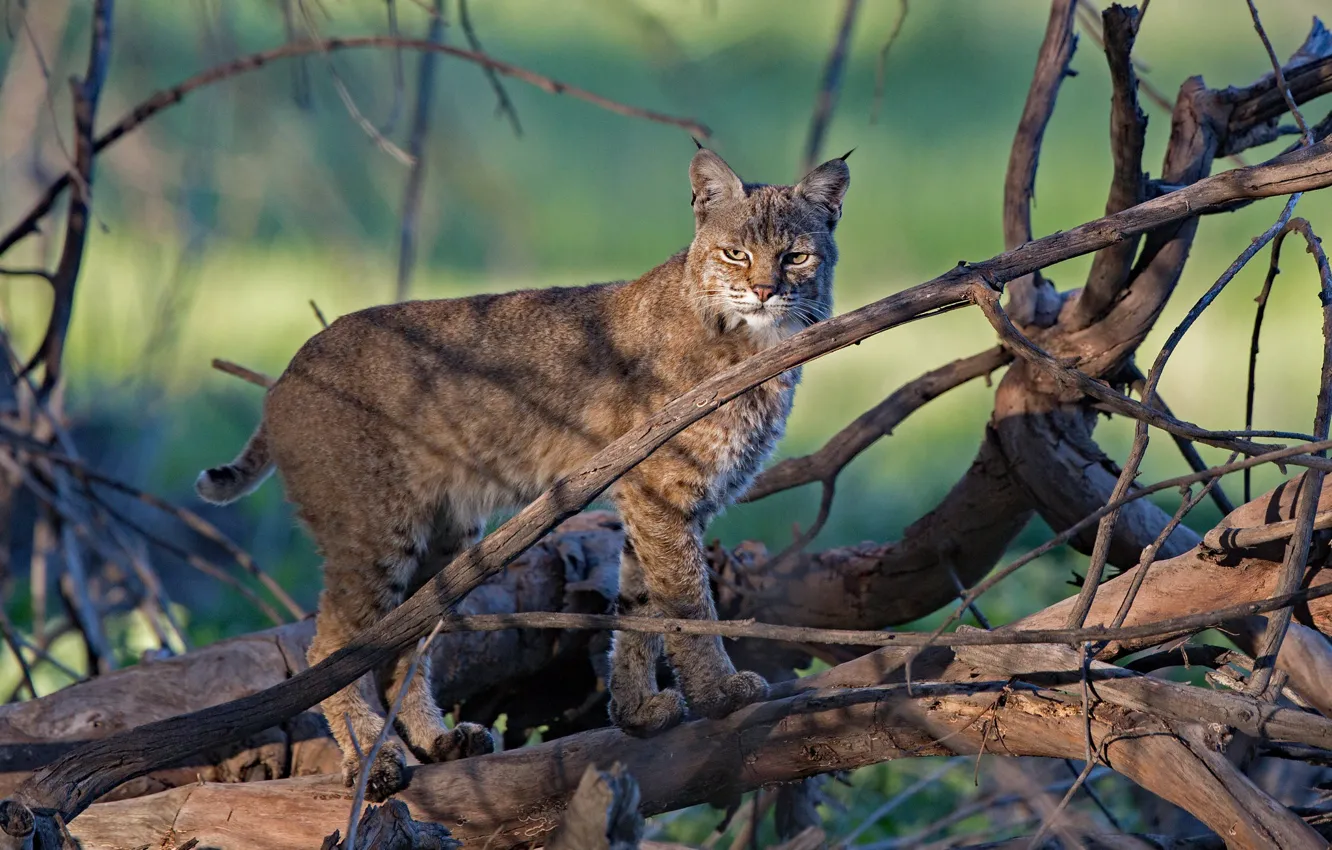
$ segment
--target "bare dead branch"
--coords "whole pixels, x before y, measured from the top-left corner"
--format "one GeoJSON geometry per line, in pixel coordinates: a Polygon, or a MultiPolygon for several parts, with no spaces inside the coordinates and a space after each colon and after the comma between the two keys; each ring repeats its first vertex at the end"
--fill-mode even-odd
{"type": "Polygon", "coordinates": [[[1332,596],[1332,585],[1326,584],[1215,610],[1124,627],[1099,626],[1071,629],[970,629],[949,634],[871,630],[825,629],[731,620],[712,621],[551,612],[528,612],[445,617],[445,631],[500,631],[517,628],[643,632],[657,634],[720,635],[729,638],[751,638],[795,643],[858,646],[946,647],[1045,644],[1073,644],[1085,642],[1118,641],[1175,636],[1203,630],[1234,619],[1281,610],[1291,606],[1332,596]]]}
{"type": "MultiPolygon", "coordinates": [[[[483,70],[495,94],[497,114],[507,117],[516,137],[522,137],[523,133],[516,108],[510,99],[501,79],[493,68],[484,67],[483,70]]],[[[470,48],[475,52],[484,53],[484,49],[475,30],[470,16],[468,0],[459,0],[459,22],[470,48]]],[[[442,18],[442,9],[441,14],[434,16],[436,20],[442,18]]]]}
{"type": "MultiPolygon", "coordinates": [[[[399,252],[395,301],[402,301],[407,299],[416,255],[416,238],[420,204],[425,182],[426,168],[424,158],[434,94],[436,53],[425,52],[418,59],[417,93],[408,148],[413,161],[405,186],[401,219],[399,252]]],[[[434,0],[436,14],[431,17],[426,39],[435,44],[442,44],[444,32],[443,0],[434,0]]],[[[463,19],[466,20],[466,3],[460,0],[463,19]]],[[[497,82],[493,69],[487,69],[488,74],[497,82]]],[[[479,45],[472,44],[473,50],[481,51],[479,45]]]]}
{"type": "Polygon", "coordinates": [[[998,347],[944,365],[904,385],[879,404],[867,411],[828,440],[822,448],[810,455],[783,460],[761,473],[742,500],[750,502],[809,483],[822,482],[826,489],[851,461],[880,438],[888,435],[913,412],[946,392],[975,378],[987,375],[1011,361],[1013,355],[998,347]]]}
{"type": "MultiPolygon", "coordinates": [[[[1323,309],[1324,354],[1313,427],[1314,434],[1326,436],[1332,423],[1332,269],[1318,239],[1307,221],[1298,218],[1289,224],[1305,237],[1308,251],[1316,260],[1321,285],[1319,294],[1323,309]]],[[[1305,573],[1324,475],[1323,471],[1310,469],[1303,476],[1295,517],[1296,526],[1287,544],[1279,588],[1295,588],[1301,585],[1305,573]]],[[[1255,665],[1248,689],[1249,693],[1264,694],[1271,682],[1276,657],[1291,621],[1293,611],[1280,611],[1271,616],[1255,657],[1255,665]]]]}
{"type": "Polygon", "coordinates": [[[835,40],[825,64],[821,85],[816,97],[801,167],[801,176],[813,169],[816,163],[839,96],[852,34],[860,5],[860,0],[845,0],[841,19],[835,40]]]}
{"type": "Polygon", "coordinates": [[[1130,493],[1120,500],[1110,502],[1072,525],[1049,540],[997,570],[975,585],[960,599],[958,608],[938,628],[935,634],[941,634],[961,617],[962,611],[1003,580],[1022,567],[1065,543],[1081,530],[1089,527],[1110,511],[1130,502],[1164,490],[1182,487],[1268,462],[1279,462],[1305,449],[1319,451],[1332,447],[1332,440],[1284,449],[1234,462],[1227,465],[1158,482],[1130,493]]]}
{"type": "MultiPolygon", "coordinates": [[[[349,49],[401,48],[449,55],[522,81],[551,94],[567,95],[615,113],[681,128],[700,138],[710,137],[710,130],[699,122],[625,104],[477,52],[424,40],[402,39],[383,35],[296,42],[240,58],[200,73],[175,86],[159,91],[138,105],[96,140],[91,153],[97,154],[158,113],[179,103],[189,94],[198,89],[265,66],[278,60],[349,49]]],[[[51,184],[33,208],[0,239],[0,256],[20,240],[36,231],[38,221],[49,212],[58,196],[71,185],[71,177],[68,172],[51,184]]]]}
{"type": "Polygon", "coordinates": [[[39,364],[43,365],[43,379],[38,397],[44,400],[59,380],[65,339],[72,314],[74,293],[82,263],[90,215],[94,157],[95,158],[94,121],[110,59],[112,22],[115,0],[98,0],[93,9],[88,64],[82,80],[71,82],[74,106],[75,151],[71,182],[74,188],[67,216],[64,242],[56,269],[49,279],[54,295],[52,310],[42,342],[20,374],[25,376],[39,364]]]}
{"type": "Polygon", "coordinates": [[[1247,0],[1254,27],[1262,42],[1272,64],[1274,77],[1277,87],[1285,101],[1286,105],[1300,129],[1305,146],[1313,144],[1314,138],[1290,91],[1283,72],[1282,65],[1261,22],[1254,0],[1247,0]]]}
{"type": "MultiPolygon", "coordinates": [[[[1003,333],[1008,319],[998,307],[995,287],[1044,266],[1100,248],[1114,241],[1243,197],[1293,193],[1332,184],[1332,144],[1322,143],[1270,163],[1217,175],[1125,211],[1029,243],[984,263],[961,266],[933,281],[890,296],[865,307],[819,323],[717,375],[668,404],[637,431],[624,435],[457,559],[396,610],[320,664],[259,695],[158,723],[81,747],[44,769],[18,792],[21,800],[70,817],[118,783],[218,743],[250,735],[332,694],[411,645],[464,594],[500,570],[558,522],[582,508],[623,473],[684,428],[753,387],[797,365],[887,329],[967,301],[978,304],[1003,333]]],[[[1126,403],[1134,415],[1162,418],[1115,393],[1096,390],[1090,394],[1126,403]]],[[[1007,324],[1008,329],[1037,353],[1020,348],[1023,357],[1047,357],[1007,324]]],[[[1228,447],[1261,454],[1261,448],[1245,443],[1228,447]]],[[[1305,463],[1329,464],[1326,459],[1310,458],[1305,463]]],[[[1073,371],[1054,363],[1055,372],[1073,371]]]]}
{"type": "MultiPolygon", "coordinates": [[[[1290,107],[1273,73],[1245,89],[1235,93],[1235,108],[1229,117],[1227,135],[1233,142],[1221,149],[1221,153],[1229,153],[1234,143],[1246,148],[1275,138],[1275,120],[1288,112],[1290,107]],[[1253,129],[1265,125],[1271,126],[1270,134],[1253,135],[1253,129]]],[[[1305,42],[1286,65],[1283,71],[1287,91],[1298,105],[1332,90],[1332,56],[1327,55],[1332,46],[1332,34],[1316,21],[1305,42]]]]}
{"type": "Polygon", "coordinates": [[[240,378],[250,383],[267,389],[273,385],[274,379],[230,361],[215,358],[211,362],[212,367],[217,370],[240,378]]]}
{"type": "MultiPolygon", "coordinates": [[[[1076,0],[1053,0],[1047,26],[1030,87],[1011,150],[1004,188],[1003,230],[1005,247],[1010,250],[1033,239],[1030,211],[1040,150],[1045,130],[1053,113],[1060,85],[1066,76],[1077,42],[1074,26],[1076,0]]],[[[1058,310],[1058,296],[1053,287],[1037,270],[1012,282],[1009,288],[1010,308],[1020,324],[1050,324],[1058,310]]]]}
{"type": "MultiPolygon", "coordinates": [[[[1287,520],[1268,525],[1249,527],[1218,527],[1207,533],[1203,540],[1205,546],[1220,551],[1237,551],[1251,549],[1273,542],[1290,538],[1297,530],[1297,520],[1287,520]]],[[[1312,530],[1324,530],[1332,528],[1332,511],[1316,514],[1312,530]]]]}
{"type": "MultiPolygon", "coordinates": [[[[1277,221],[1262,234],[1253,240],[1181,320],[1159,352],[1147,376],[1144,399],[1149,401],[1153,398],[1167,362],[1187,332],[1227,285],[1252,258],[1284,228],[1300,198],[1298,193],[1290,197],[1277,221]]],[[[1070,614],[1069,628],[1077,627],[1083,624],[1101,580],[1119,512],[1111,511],[1099,521],[1096,541],[1077,603],[1070,614]]],[[[1111,496],[1111,500],[1122,498],[1133,486],[1149,442],[1148,423],[1140,419],[1135,427],[1135,438],[1111,496]]]]}
{"type": "MultiPolygon", "coordinates": [[[[1106,211],[1110,213],[1134,206],[1146,197],[1146,177],[1141,167],[1148,120],[1137,101],[1138,81],[1133,67],[1132,52],[1141,16],[1137,9],[1113,4],[1102,12],[1104,50],[1108,62],[1112,87],[1110,114],[1110,146],[1113,163],[1113,172],[1106,211]]],[[[1139,239],[1129,239],[1096,252],[1085,286],[1075,302],[1075,314],[1071,320],[1075,326],[1084,327],[1092,323],[1106,311],[1128,278],[1139,244],[1139,239]]]]}
{"type": "Polygon", "coordinates": [[[899,10],[897,18],[889,35],[878,54],[875,76],[875,84],[870,117],[870,124],[877,123],[886,87],[886,69],[889,52],[899,38],[907,16],[909,12],[909,0],[899,0],[899,10]]]}

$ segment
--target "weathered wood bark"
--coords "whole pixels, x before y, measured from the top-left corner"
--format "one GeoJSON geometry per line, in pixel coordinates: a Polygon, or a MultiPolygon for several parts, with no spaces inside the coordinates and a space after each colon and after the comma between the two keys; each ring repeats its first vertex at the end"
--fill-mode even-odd
{"type": "MultiPolygon", "coordinates": [[[[457,838],[489,843],[494,848],[530,846],[558,825],[563,807],[589,765],[621,762],[641,786],[643,812],[649,814],[699,802],[723,799],[762,785],[897,758],[953,752],[1081,758],[1085,729],[1076,698],[1011,682],[1010,678],[938,654],[916,670],[934,683],[812,692],[747,708],[724,720],[689,723],[648,741],[607,729],[474,760],[414,768],[410,787],[401,795],[415,818],[446,824],[457,838]]],[[[70,825],[88,850],[156,838],[164,828],[212,842],[228,841],[260,850],[303,847],[345,821],[351,795],[334,776],[241,784],[200,784],[145,797],[92,806],[70,825]]],[[[1323,847],[1304,823],[1257,790],[1206,742],[1177,735],[1170,723],[1150,714],[1106,702],[1094,707],[1092,729],[1097,749],[1110,766],[1195,814],[1238,847],[1323,847]]],[[[1263,727],[1279,733],[1289,727],[1272,717],[1313,725],[1332,740],[1332,721],[1294,711],[1274,709],[1263,727]]],[[[1153,681],[1152,686],[1171,695],[1195,690],[1183,685],[1153,681]]],[[[1257,731],[1258,714],[1248,728],[1257,731]]]]}
{"type": "MultiPolygon", "coordinates": [[[[141,725],[257,693],[303,671],[315,624],[309,620],[228,640],[178,658],[142,664],[71,686],[39,700],[0,706],[0,797],[9,793],[35,769],[81,743],[115,734],[141,725]]],[[[440,705],[449,706],[481,698],[494,700],[554,667],[565,672],[568,693],[551,692],[547,709],[552,715],[595,690],[596,673],[592,658],[605,652],[606,637],[592,632],[516,631],[442,634],[432,643],[433,679],[440,705]]],[[[459,613],[499,613],[533,610],[603,613],[617,592],[621,537],[617,518],[607,513],[581,514],[523,556],[504,573],[479,588],[458,606],[459,613]]],[[[129,797],[199,781],[236,782],[335,772],[340,756],[318,712],[304,712],[243,742],[204,753],[121,786],[111,796],[129,797]]]]}

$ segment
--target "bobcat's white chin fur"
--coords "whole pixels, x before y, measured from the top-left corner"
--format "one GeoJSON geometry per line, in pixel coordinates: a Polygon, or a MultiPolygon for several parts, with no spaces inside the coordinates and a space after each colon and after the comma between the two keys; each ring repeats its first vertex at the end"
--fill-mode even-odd
{"type": "Polygon", "coordinates": [[[770,348],[796,332],[800,329],[788,310],[760,309],[739,314],[739,319],[744,325],[752,340],[762,349],[770,348]]]}

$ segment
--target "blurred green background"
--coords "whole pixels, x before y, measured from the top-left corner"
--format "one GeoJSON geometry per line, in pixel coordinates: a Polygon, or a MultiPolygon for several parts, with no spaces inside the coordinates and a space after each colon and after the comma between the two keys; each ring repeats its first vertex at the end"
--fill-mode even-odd
{"type": "MultiPolygon", "coordinates": [[[[196,92],[99,158],[95,212],[69,343],[67,408],[91,437],[89,452],[105,470],[196,509],[191,484],[199,469],[232,458],[257,420],[261,391],[208,368],[217,356],[275,375],[318,326],[307,302],[313,298],[330,318],[394,298],[399,216],[407,168],[375,146],[338,100],[333,69],[366,117],[405,144],[419,57],[403,55],[407,90],[395,95],[393,52],[351,51],[279,63],[196,92]]],[[[439,61],[413,297],[434,297],[635,277],[687,243],[691,235],[686,170],[694,146],[682,130],[616,115],[506,79],[525,133],[516,138],[478,67],[445,57],[439,61]]],[[[856,148],[840,238],[839,313],[1001,251],[1000,210],[1004,169],[1049,10],[1045,2],[915,2],[888,60],[880,119],[870,121],[876,58],[900,10],[896,0],[866,0],[854,35],[842,93],[823,156],[856,148]]],[[[715,131],[712,144],[746,180],[793,180],[841,3],[785,0],[472,0],[470,12],[486,50],[497,57],[624,102],[701,120],[715,131]]],[[[0,45],[0,229],[16,220],[67,160],[69,95],[63,80],[82,71],[88,34],[88,0],[29,0],[28,20],[6,3],[0,45]]],[[[991,406],[991,390],[979,380],[928,405],[844,472],[835,513],[814,547],[892,538],[936,503],[971,461],[991,406]]],[[[236,55],[275,46],[285,39],[280,2],[140,0],[119,4],[113,61],[98,126],[106,126],[153,91],[236,55]]],[[[781,454],[806,454],[900,384],[937,365],[993,345],[993,333],[976,311],[960,311],[892,331],[809,365],[781,454]]],[[[1107,141],[1108,80],[1100,48],[1083,37],[1045,140],[1033,214],[1038,236],[1102,214],[1110,169],[1107,141]]],[[[1213,86],[1248,83],[1270,69],[1243,2],[1179,0],[1153,3],[1137,43],[1143,78],[1172,98],[1185,77],[1199,73],[1213,86]]],[[[1253,305],[1267,263],[1265,254],[1239,276],[1178,349],[1161,391],[1179,416],[1217,429],[1242,427],[1244,380],[1253,305]]],[[[1259,370],[1257,427],[1309,430],[1321,347],[1314,264],[1292,246],[1268,313],[1259,370]]],[[[270,482],[252,499],[209,515],[234,534],[305,604],[314,604],[318,562],[270,482]]],[[[1145,362],[1195,298],[1278,213],[1280,199],[1205,220],[1180,288],[1144,349],[1145,362]]],[[[814,517],[818,493],[808,488],[730,510],[711,531],[728,542],[754,538],[778,549],[814,517]]],[[[1027,569],[981,605],[996,620],[1012,619],[1072,592],[1066,580],[1086,559],[1063,551],[1027,569]]],[[[225,588],[189,596],[189,634],[201,642],[263,626],[246,602],[225,588]]],[[[22,353],[39,340],[51,297],[39,278],[3,278],[0,309],[22,353]]],[[[376,0],[325,0],[306,5],[323,35],[385,33],[385,4],[376,0]]],[[[1279,54],[1295,50],[1323,2],[1269,0],[1260,6],[1279,54]]],[[[59,235],[30,239],[5,257],[5,266],[51,265],[59,235]]],[[[1172,443],[1155,438],[1144,469],[1149,480],[1186,471],[1172,443]]],[[[1147,168],[1157,173],[1170,116],[1143,98],[1149,117],[1147,168]]],[[[1297,211],[1324,234],[1332,225],[1332,194],[1305,197],[1297,211]]],[[[1132,426],[1116,418],[1097,432],[1107,452],[1122,457],[1132,426]]],[[[429,19],[418,3],[397,3],[403,34],[423,34],[429,19]]],[[[1083,257],[1048,272],[1061,289],[1079,286],[1090,263],[1083,257]]],[[[885,787],[906,784],[919,765],[866,774],[885,787]]],[[[1209,503],[1188,520],[1203,529],[1217,518],[1209,503]]],[[[465,44],[450,3],[447,41],[465,44]]],[[[1036,522],[1019,543],[1034,546],[1048,531],[1036,522]]],[[[1256,493],[1278,482],[1278,470],[1257,474],[1256,493]]],[[[1250,163],[1275,153],[1283,142],[1245,154],[1250,163]]],[[[1305,109],[1313,121],[1328,108],[1317,101],[1305,109]]]]}

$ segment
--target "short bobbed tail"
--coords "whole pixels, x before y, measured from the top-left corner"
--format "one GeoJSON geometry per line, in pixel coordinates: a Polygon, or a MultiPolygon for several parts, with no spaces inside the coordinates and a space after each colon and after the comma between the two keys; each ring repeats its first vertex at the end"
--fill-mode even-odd
{"type": "Polygon", "coordinates": [[[195,490],[204,501],[218,505],[229,504],[251,493],[263,483],[273,470],[264,424],[261,422],[238,457],[230,464],[205,470],[196,479],[195,490]]]}

